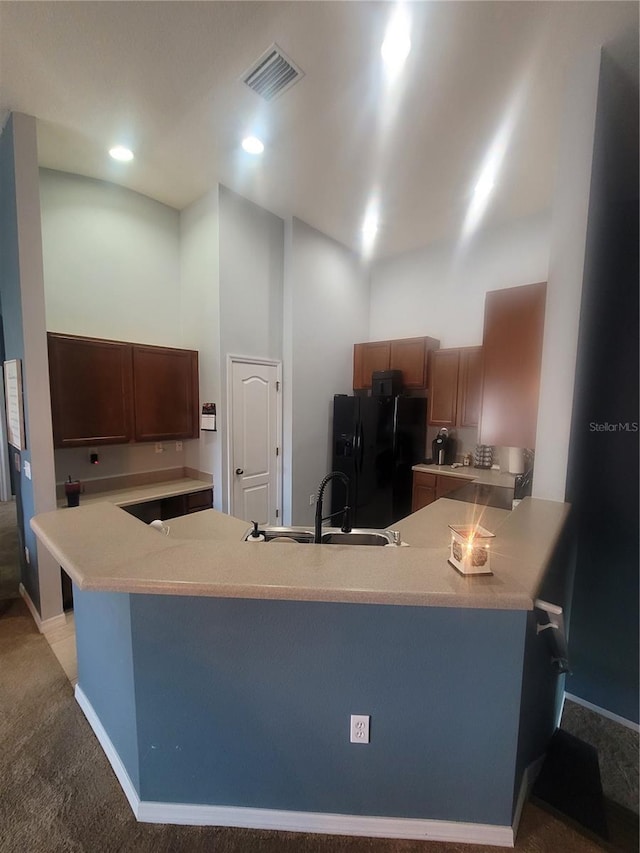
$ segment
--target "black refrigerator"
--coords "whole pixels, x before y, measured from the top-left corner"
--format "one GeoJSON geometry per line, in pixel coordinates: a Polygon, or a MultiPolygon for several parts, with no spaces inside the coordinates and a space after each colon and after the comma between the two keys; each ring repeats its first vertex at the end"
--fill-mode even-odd
{"type": "MultiPolygon", "coordinates": [[[[385,528],[411,513],[412,497],[412,466],[424,460],[426,433],[426,398],[396,397],[366,397],[335,395],[334,400],[333,427],[333,451],[332,470],[344,472],[350,479],[351,522],[353,527],[385,528]]],[[[342,483],[334,479],[332,483],[331,513],[339,512],[345,506],[346,490],[342,483]]],[[[341,524],[340,517],[335,517],[333,524],[341,524]]]]}

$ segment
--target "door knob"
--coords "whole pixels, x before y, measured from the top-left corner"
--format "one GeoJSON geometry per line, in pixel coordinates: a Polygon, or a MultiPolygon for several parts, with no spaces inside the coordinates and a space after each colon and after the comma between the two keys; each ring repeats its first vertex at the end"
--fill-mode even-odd
{"type": "Polygon", "coordinates": [[[244,473],[243,469],[237,467],[235,471],[236,475],[241,475],[244,473]]]}

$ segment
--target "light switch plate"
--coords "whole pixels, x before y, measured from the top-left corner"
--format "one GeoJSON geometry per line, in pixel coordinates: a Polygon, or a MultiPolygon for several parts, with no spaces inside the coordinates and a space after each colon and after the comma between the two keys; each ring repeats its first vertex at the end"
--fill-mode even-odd
{"type": "Polygon", "coordinates": [[[29,461],[25,460],[24,463],[24,472],[27,479],[31,479],[31,466],[29,461]]]}

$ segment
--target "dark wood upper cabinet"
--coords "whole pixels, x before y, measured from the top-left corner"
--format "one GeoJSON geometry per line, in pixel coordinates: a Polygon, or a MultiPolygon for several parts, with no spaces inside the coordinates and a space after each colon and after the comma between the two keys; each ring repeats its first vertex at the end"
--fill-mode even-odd
{"type": "Polygon", "coordinates": [[[48,333],[48,347],[54,445],[58,447],[127,443],[133,438],[132,364],[130,346],[125,343],[48,333]]]}
{"type": "Polygon", "coordinates": [[[480,444],[534,448],[536,432],[546,293],[546,282],[489,292],[485,301],[483,356],[484,363],[480,434],[480,444]]]}
{"type": "Polygon", "coordinates": [[[405,339],[391,340],[390,345],[390,369],[402,371],[403,378],[403,389],[422,389],[427,387],[429,353],[438,347],[439,341],[429,337],[418,337],[405,339]]]}
{"type": "Polygon", "coordinates": [[[152,346],[133,345],[134,412],[135,440],[141,442],[195,438],[198,434],[198,371],[197,352],[193,351],[152,346]]]}
{"type": "Polygon", "coordinates": [[[390,356],[391,346],[390,341],[355,343],[354,348],[354,362],[353,385],[354,390],[365,389],[372,389],[372,372],[388,370],[390,365],[390,356]]]}
{"type": "Polygon", "coordinates": [[[49,333],[48,342],[54,447],[71,447],[191,438],[198,436],[198,362],[196,351],[141,345],[123,342],[49,333]]]}
{"type": "Polygon", "coordinates": [[[482,347],[466,347],[460,349],[458,385],[457,425],[461,427],[477,427],[480,419],[483,367],[483,352],[482,347]]]}
{"type": "Polygon", "coordinates": [[[435,426],[451,428],[456,424],[458,397],[459,349],[441,349],[432,353],[431,360],[431,373],[428,423],[435,426]]]}
{"type": "Polygon", "coordinates": [[[439,346],[439,341],[429,337],[412,338],[360,343],[354,345],[354,363],[353,386],[354,390],[365,390],[371,388],[371,376],[374,371],[393,370],[401,370],[403,378],[403,389],[423,389],[427,387],[429,357],[431,352],[439,346]]]}
{"type": "Polygon", "coordinates": [[[479,417],[482,377],[482,347],[467,347],[437,350],[431,354],[431,374],[428,424],[436,426],[451,428],[456,427],[474,427],[478,425],[479,417]]]}

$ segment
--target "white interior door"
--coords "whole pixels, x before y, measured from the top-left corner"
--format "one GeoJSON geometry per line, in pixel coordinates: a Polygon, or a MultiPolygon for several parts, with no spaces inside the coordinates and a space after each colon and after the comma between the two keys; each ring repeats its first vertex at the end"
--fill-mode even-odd
{"type": "Polygon", "coordinates": [[[280,369],[277,363],[231,359],[230,391],[231,395],[230,406],[231,418],[229,433],[230,514],[248,521],[256,521],[262,524],[276,524],[279,520],[279,503],[280,499],[279,478],[280,383],[279,379],[280,369]]]}

